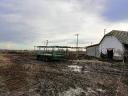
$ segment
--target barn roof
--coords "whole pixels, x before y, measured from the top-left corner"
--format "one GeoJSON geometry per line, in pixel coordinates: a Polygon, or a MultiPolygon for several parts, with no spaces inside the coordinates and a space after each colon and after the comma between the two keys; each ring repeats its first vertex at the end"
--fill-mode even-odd
{"type": "Polygon", "coordinates": [[[68,48],[77,49],[75,48],[83,49],[85,47],[77,47],[65,46],[36,46],[34,47],[41,48],[68,48]]]}
{"type": "Polygon", "coordinates": [[[100,44],[95,44],[93,45],[87,46],[86,48],[97,46],[100,44]]]}
{"type": "Polygon", "coordinates": [[[113,36],[117,38],[120,42],[124,44],[128,44],[128,31],[122,31],[116,30],[112,30],[112,31],[105,35],[106,36],[113,36]]]}
{"type": "Polygon", "coordinates": [[[100,42],[100,43],[94,45],[88,46],[86,48],[95,46],[99,45],[106,36],[113,36],[117,38],[122,44],[128,44],[128,31],[124,31],[116,30],[112,30],[112,31],[108,33],[104,36],[100,42]]]}

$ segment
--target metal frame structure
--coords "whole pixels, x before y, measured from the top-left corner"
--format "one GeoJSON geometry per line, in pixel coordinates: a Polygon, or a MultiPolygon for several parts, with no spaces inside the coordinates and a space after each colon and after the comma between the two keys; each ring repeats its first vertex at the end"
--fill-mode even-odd
{"type": "Polygon", "coordinates": [[[49,61],[57,61],[66,60],[68,55],[68,50],[71,49],[82,49],[85,47],[77,47],[63,46],[35,46],[33,47],[38,49],[37,50],[35,49],[37,52],[37,54],[36,55],[38,60],[49,61]]]}

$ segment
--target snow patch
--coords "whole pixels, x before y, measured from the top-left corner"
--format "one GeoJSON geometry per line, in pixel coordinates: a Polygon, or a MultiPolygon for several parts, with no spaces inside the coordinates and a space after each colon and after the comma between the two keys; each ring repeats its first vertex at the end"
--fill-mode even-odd
{"type": "Polygon", "coordinates": [[[71,65],[69,66],[68,66],[71,71],[77,72],[81,72],[82,66],[75,65],[71,65]]]}
{"type": "Polygon", "coordinates": [[[74,89],[72,88],[71,88],[67,91],[63,92],[58,95],[61,96],[79,96],[81,93],[85,93],[83,89],[79,88],[74,89]]]}

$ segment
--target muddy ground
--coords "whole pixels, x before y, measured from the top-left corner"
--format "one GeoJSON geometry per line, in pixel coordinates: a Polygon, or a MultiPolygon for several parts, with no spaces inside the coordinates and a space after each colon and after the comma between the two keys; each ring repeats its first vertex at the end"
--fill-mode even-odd
{"type": "Polygon", "coordinates": [[[37,61],[33,56],[21,54],[9,54],[5,53],[7,54],[0,54],[0,96],[128,96],[128,72],[127,67],[125,67],[123,63],[118,62],[114,63],[106,62],[95,60],[83,60],[75,61],[69,60],[71,61],[57,62],[49,62],[37,61]]]}

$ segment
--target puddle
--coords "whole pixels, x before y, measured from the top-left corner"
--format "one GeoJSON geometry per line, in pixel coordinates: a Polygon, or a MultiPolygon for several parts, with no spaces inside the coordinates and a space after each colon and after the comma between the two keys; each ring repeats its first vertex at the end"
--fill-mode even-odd
{"type": "Polygon", "coordinates": [[[84,71],[84,73],[87,73],[91,71],[89,71],[84,71]]]}
{"type": "Polygon", "coordinates": [[[87,93],[96,93],[93,89],[89,88],[87,88],[87,93]]]}
{"type": "Polygon", "coordinates": [[[83,90],[84,89],[77,87],[79,88],[73,89],[75,88],[70,88],[70,89],[59,94],[59,96],[95,96],[93,95],[97,96],[97,94],[93,89],[89,88],[87,88],[87,91],[83,90]]]}
{"type": "Polygon", "coordinates": [[[58,95],[61,96],[81,96],[79,95],[84,94],[85,96],[85,94],[84,90],[80,88],[76,88],[76,89],[71,88],[67,91],[63,92],[58,95]]]}
{"type": "Polygon", "coordinates": [[[105,90],[101,89],[97,89],[97,91],[104,93],[107,92],[105,90]]]}
{"type": "Polygon", "coordinates": [[[70,65],[68,66],[70,71],[79,72],[81,72],[83,67],[82,66],[74,65],[70,65]]]}
{"type": "Polygon", "coordinates": [[[89,68],[87,66],[83,66],[75,65],[69,65],[68,67],[69,69],[68,70],[76,72],[82,72],[87,73],[91,71],[86,70],[89,68]]]}

